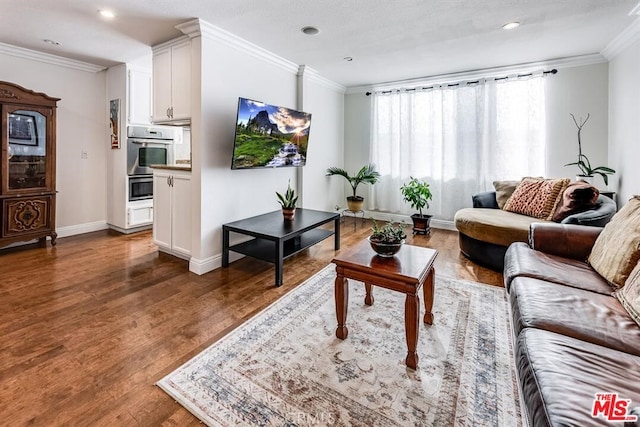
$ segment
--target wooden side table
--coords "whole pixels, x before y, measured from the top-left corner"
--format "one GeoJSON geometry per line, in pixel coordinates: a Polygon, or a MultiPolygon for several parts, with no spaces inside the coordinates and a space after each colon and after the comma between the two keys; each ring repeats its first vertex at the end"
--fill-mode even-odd
{"type": "Polygon", "coordinates": [[[408,350],[406,358],[406,365],[413,369],[417,368],[419,359],[416,349],[418,340],[420,304],[419,289],[423,287],[425,309],[424,322],[431,325],[433,321],[434,279],[435,270],[433,265],[438,253],[435,249],[406,245],[392,258],[383,258],[377,255],[370,247],[368,242],[365,240],[349,251],[331,260],[336,265],[335,294],[337,325],[336,336],[341,339],[346,339],[348,334],[347,322],[348,294],[348,278],[364,282],[366,290],[365,304],[371,306],[374,302],[372,285],[378,286],[406,294],[405,305],[405,330],[408,350]]]}

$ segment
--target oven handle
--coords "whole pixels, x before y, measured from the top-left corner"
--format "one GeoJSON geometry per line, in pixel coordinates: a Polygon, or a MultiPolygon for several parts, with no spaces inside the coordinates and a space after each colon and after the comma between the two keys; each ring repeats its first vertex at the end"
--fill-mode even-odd
{"type": "Polygon", "coordinates": [[[128,142],[138,144],[159,144],[170,145],[174,143],[174,141],[172,140],[155,139],[149,138],[128,138],[128,142]]]}

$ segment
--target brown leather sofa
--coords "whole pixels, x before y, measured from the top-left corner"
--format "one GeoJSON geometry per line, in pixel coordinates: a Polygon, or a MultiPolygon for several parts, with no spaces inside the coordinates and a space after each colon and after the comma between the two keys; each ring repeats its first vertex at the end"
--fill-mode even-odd
{"type": "Polygon", "coordinates": [[[504,280],[510,304],[516,366],[524,413],[531,426],[640,425],[640,327],[612,294],[612,287],[585,262],[598,235],[602,229],[598,227],[549,223],[537,223],[530,225],[529,244],[520,242],[510,245],[505,255],[504,280]],[[596,393],[617,393],[618,399],[631,399],[628,407],[629,413],[638,415],[639,421],[613,424],[601,414],[595,419],[592,414],[596,393]]]}

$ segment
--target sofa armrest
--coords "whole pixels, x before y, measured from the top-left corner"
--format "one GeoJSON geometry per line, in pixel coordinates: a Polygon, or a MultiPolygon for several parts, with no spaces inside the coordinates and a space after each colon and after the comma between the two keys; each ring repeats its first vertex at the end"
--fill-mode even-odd
{"type": "Polygon", "coordinates": [[[473,208],[490,208],[499,209],[499,207],[496,198],[496,191],[488,191],[486,192],[482,192],[472,196],[473,208]]]}
{"type": "Polygon", "coordinates": [[[546,223],[534,223],[530,225],[529,234],[529,244],[533,249],[550,254],[583,261],[587,259],[596,240],[602,229],[601,227],[588,226],[568,224],[546,223]]]}
{"type": "Polygon", "coordinates": [[[616,202],[606,196],[600,195],[598,198],[597,203],[595,208],[582,212],[567,216],[561,223],[566,224],[574,224],[601,227],[604,227],[611,219],[616,212],[617,208],[616,202]]]}

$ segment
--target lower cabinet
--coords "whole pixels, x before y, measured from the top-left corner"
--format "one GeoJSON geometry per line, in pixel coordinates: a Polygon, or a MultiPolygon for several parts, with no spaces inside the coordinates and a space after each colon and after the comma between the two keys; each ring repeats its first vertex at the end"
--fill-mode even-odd
{"type": "Polygon", "coordinates": [[[54,245],[57,235],[54,230],[55,200],[54,195],[42,195],[40,196],[30,196],[6,198],[2,199],[2,204],[1,209],[3,226],[1,232],[0,243],[9,243],[34,239],[43,239],[50,235],[54,245]]]}
{"type": "Polygon", "coordinates": [[[159,169],[155,169],[153,180],[154,194],[153,217],[153,240],[160,250],[188,260],[191,253],[191,172],[159,169]]]}

